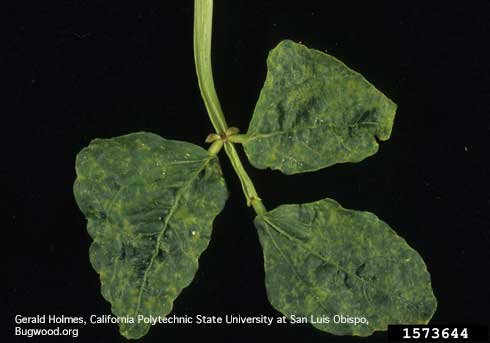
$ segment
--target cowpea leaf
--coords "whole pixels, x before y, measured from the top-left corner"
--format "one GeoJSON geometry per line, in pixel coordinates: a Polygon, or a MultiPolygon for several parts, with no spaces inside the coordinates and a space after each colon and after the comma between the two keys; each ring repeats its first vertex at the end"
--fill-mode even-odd
{"type": "Polygon", "coordinates": [[[78,154],[76,162],[77,178],[74,185],[74,192],[78,205],[88,220],[87,229],[93,240],[90,250],[91,263],[100,276],[102,296],[112,304],[112,311],[116,316],[133,318],[135,323],[120,323],[121,334],[128,338],[139,338],[147,333],[151,324],[138,323],[138,316],[166,316],[171,310],[173,302],[182,290],[190,284],[198,267],[198,258],[208,245],[214,219],[222,209],[227,198],[227,191],[217,158],[198,146],[186,142],[167,140],[150,133],[136,133],[109,139],[95,139],[78,154]]]}
{"type": "Polygon", "coordinates": [[[285,175],[317,170],[337,163],[350,162],[358,162],[376,153],[378,149],[377,139],[383,141],[389,139],[395,115],[396,105],[360,75],[335,58],[319,51],[310,49],[286,39],[270,52],[267,62],[268,73],[253,115],[244,144],[245,151],[252,165],[261,169],[269,168],[281,170],[285,175]]]}
{"type": "Polygon", "coordinates": [[[418,324],[427,323],[435,311],[436,301],[431,288],[430,276],[420,255],[413,249],[386,224],[371,213],[344,209],[335,200],[326,199],[315,202],[299,205],[283,205],[256,218],[255,222],[263,249],[267,294],[272,305],[286,316],[306,317],[316,328],[333,334],[367,336],[378,330],[386,330],[388,324],[418,324]],[[335,315],[366,318],[368,325],[337,324],[332,321],[335,315]],[[330,323],[312,323],[323,317],[330,317],[330,323]]]}

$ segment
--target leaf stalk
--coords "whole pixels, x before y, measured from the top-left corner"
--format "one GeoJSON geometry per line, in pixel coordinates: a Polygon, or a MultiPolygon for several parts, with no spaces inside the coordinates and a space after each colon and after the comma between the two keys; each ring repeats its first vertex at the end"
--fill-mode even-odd
{"type": "Polygon", "coordinates": [[[223,146],[228,157],[234,169],[240,180],[242,188],[247,202],[247,206],[252,206],[258,215],[263,215],[266,211],[266,209],[257,193],[252,181],[245,170],[233,143],[241,143],[246,135],[238,135],[239,130],[233,127],[228,128],[215,88],[212,70],[211,55],[212,28],[213,6],[213,0],[195,0],[194,35],[194,54],[198,83],[207,111],[209,117],[218,137],[213,134],[208,136],[207,141],[213,143],[209,149],[210,153],[214,155],[218,153],[223,146]]]}

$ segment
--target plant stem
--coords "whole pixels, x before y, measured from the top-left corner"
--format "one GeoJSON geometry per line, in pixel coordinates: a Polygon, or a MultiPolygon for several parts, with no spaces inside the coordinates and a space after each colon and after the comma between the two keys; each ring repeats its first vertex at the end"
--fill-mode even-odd
{"type": "MultiPolygon", "coordinates": [[[[221,136],[223,140],[214,142],[210,149],[211,154],[217,154],[223,145],[232,165],[240,180],[242,187],[248,206],[252,206],[259,217],[265,213],[266,209],[257,193],[251,180],[245,170],[237,152],[232,142],[231,138],[236,136],[230,136],[230,141],[227,140],[227,132],[228,128],[215,88],[212,71],[211,54],[212,21],[213,13],[213,0],[195,0],[194,41],[194,53],[196,69],[201,94],[205,103],[208,114],[216,133],[221,136]]],[[[237,137],[236,142],[238,143],[240,139],[237,137]]]]}
{"type": "Polygon", "coordinates": [[[202,96],[210,119],[214,128],[219,135],[223,135],[228,128],[215,88],[212,71],[211,54],[212,21],[213,13],[213,0],[195,0],[194,35],[194,56],[198,81],[202,96]]]}
{"type": "Polygon", "coordinates": [[[229,142],[235,143],[242,144],[248,140],[249,136],[245,134],[237,134],[230,137],[228,138],[229,142]]]}
{"type": "Polygon", "coordinates": [[[253,207],[258,216],[265,214],[266,209],[257,193],[252,181],[246,172],[242,164],[238,154],[233,144],[234,143],[226,142],[224,146],[226,152],[234,169],[238,176],[240,180],[242,187],[244,193],[247,201],[247,206],[253,206],[253,207]]]}

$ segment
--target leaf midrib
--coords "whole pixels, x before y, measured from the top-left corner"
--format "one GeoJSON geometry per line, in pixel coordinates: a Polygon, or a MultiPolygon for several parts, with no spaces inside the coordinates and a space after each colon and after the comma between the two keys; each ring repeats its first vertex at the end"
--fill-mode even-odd
{"type": "Polygon", "coordinates": [[[302,249],[319,258],[324,262],[328,264],[332,265],[341,270],[350,276],[354,276],[355,277],[364,283],[367,281],[365,280],[354,273],[346,269],[337,263],[329,260],[322,255],[310,249],[306,246],[298,239],[290,235],[276,225],[269,219],[265,216],[262,216],[263,220],[278,233],[286,238],[291,241],[293,241],[301,247],[302,249]]]}
{"type": "MultiPolygon", "coordinates": [[[[315,288],[315,286],[310,284],[309,282],[305,280],[295,267],[292,262],[290,262],[287,256],[275,241],[268,229],[266,229],[268,235],[273,245],[279,252],[283,257],[287,264],[292,270],[294,274],[298,279],[301,282],[308,286],[308,287],[315,288]]],[[[328,309],[324,307],[322,302],[321,299],[317,299],[319,307],[326,313],[328,312],[328,309]]]]}
{"type": "Polygon", "coordinates": [[[161,240],[167,228],[171,218],[177,208],[178,204],[183,192],[191,185],[201,172],[215,156],[210,156],[209,158],[205,159],[203,164],[195,173],[189,180],[177,193],[174,203],[170,209],[164,221],[163,227],[158,236],[156,242],[155,249],[148,265],[144,273],[142,282],[140,288],[136,307],[134,317],[138,315],[141,305],[142,295],[145,288],[146,283],[149,272],[155,260],[158,255],[161,240]]]}
{"type": "MultiPolygon", "coordinates": [[[[261,139],[268,138],[281,135],[286,135],[294,133],[301,130],[313,130],[323,128],[321,127],[331,128],[336,135],[339,136],[336,131],[347,129],[352,127],[356,127],[360,125],[371,125],[379,127],[379,123],[370,121],[364,122],[359,122],[352,124],[347,124],[346,126],[342,126],[337,124],[331,123],[325,122],[327,123],[321,123],[317,125],[313,125],[293,127],[283,130],[274,131],[269,133],[255,133],[249,134],[247,139],[244,143],[257,139],[261,139]]],[[[374,135],[378,134],[375,131],[374,135]]]]}

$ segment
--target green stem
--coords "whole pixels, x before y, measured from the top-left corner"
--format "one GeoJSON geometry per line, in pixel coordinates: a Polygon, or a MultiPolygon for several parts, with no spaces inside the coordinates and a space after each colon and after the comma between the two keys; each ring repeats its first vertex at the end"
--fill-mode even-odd
{"type": "Polygon", "coordinates": [[[215,141],[208,151],[213,154],[217,154],[223,145],[232,165],[240,180],[244,194],[246,198],[248,207],[252,205],[257,215],[263,215],[266,211],[266,209],[257,193],[251,180],[244,168],[237,152],[232,142],[241,143],[240,137],[232,138],[236,136],[246,137],[243,135],[231,135],[228,142],[228,128],[215,88],[212,71],[211,56],[211,40],[212,30],[213,0],[195,0],[194,41],[194,53],[196,69],[200,89],[211,122],[218,135],[225,138],[226,140],[215,141]]]}
{"type": "Polygon", "coordinates": [[[223,147],[224,143],[222,140],[218,140],[214,142],[213,142],[209,148],[208,150],[211,155],[217,155],[221,149],[223,147]]]}
{"type": "Polygon", "coordinates": [[[211,54],[212,21],[213,13],[213,0],[195,0],[194,36],[194,55],[198,82],[205,105],[213,126],[216,131],[219,135],[223,135],[228,128],[215,88],[212,71],[211,54]]]}
{"type": "Polygon", "coordinates": [[[237,135],[230,136],[228,139],[229,142],[241,144],[245,143],[249,138],[250,137],[246,134],[235,134],[237,135]]]}
{"type": "Polygon", "coordinates": [[[266,209],[257,193],[252,181],[246,172],[242,164],[238,154],[233,144],[227,141],[224,146],[226,152],[234,169],[238,176],[240,180],[242,187],[248,206],[253,206],[253,207],[258,216],[265,214],[266,209]]]}

